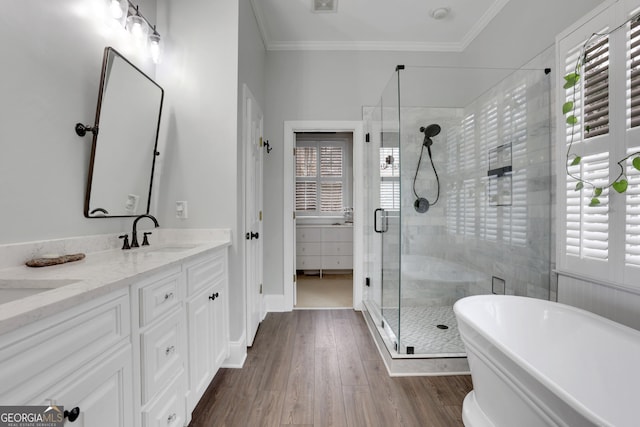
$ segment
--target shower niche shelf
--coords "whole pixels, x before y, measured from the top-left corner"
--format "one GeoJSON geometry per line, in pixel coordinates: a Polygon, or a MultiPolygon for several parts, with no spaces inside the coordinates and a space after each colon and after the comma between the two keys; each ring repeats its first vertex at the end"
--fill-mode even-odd
{"type": "Polygon", "coordinates": [[[487,173],[489,179],[488,184],[489,206],[511,206],[512,202],[512,144],[508,143],[489,150],[488,156],[489,158],[489,169],[487,173]]]}

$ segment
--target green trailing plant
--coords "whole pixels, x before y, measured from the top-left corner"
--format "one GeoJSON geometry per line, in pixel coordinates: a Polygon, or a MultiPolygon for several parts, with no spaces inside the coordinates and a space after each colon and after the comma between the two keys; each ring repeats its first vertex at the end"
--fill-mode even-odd
{"type": "MultiPolygon", "coordinates": [[[[608,37],[612,33],[626,26],[628,22],[640,20],[640,15],[636,15],[619,26],[608,32],[604,33],[593,33],[585,42],[582,46],[573,71],[564,76],[565,83],[563,87],[567,90],[573,89],[572,97],[562,105],[562,112],[565,117],[566,124],[571,127],[571,134],[567,150],[566,159],[566,169],[567,175],[577,181],[574,191],[580,191],[584,189],[585,185],[590,187],[592,190],[591,198],[589,206],[597,206],[601,204],[599,197],[605,189],[612,188],[619,193],[626,193],[628,186],[626,163],[628,159],[633,158],[632,162],[632,166],[640,172],[640,150],[628,155],[617,162],[620,171],[616,178],[605,185],[598,185],[577,175],[571,173],[570,167],[580,165],[582,160],[581,156],[572,152],[576,127],[579,123],[579,119],[575,114],[576,95],[580,87],[582,71],[588,62],[587,52],[587,48],[593,43],[604,37],[608,37]]],[[[590,130],[587,125],[584,130],[587,134],[590,130]]]]}

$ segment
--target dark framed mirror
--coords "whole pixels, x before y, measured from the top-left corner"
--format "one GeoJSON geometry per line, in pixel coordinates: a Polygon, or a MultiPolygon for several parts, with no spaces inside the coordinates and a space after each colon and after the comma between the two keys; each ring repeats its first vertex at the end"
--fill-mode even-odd
{"type": "Polygon", "coordinates": [[[155,163],[158,135],[164,95],[164,90],[148,76],[114,49],[108,46],[104,52],[98,100],[94,127],[86,129],[93,132],[93,138],[84,209],[84,215],[88,218],[126,217],[149,214],[155,163]]]}

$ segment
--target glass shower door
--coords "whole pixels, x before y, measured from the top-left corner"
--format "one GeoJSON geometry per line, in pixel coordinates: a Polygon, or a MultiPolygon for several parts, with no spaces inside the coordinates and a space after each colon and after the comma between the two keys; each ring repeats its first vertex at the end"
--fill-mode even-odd
{"type": "Polygon", "coordinates": [[[399,351],[400,331],[400,309],[401,305],[400,268],[400,152],[399,144],[400,140],[399,111],[398,74],[396,71],[384,90],[380,105],[379,144],[379,190],[380,204],[375,213],[375,231],[380,234],[381,246],[381,276],[382,290],[381,313],[384,320],[384,326],[399,351]]]}

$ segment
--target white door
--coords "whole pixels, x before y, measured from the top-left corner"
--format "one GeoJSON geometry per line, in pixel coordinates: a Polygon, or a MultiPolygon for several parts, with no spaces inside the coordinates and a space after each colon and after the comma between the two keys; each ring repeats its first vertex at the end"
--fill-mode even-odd
{"type": "Polygon", "coordinates": [[[264,311],[264,301],[262,293],[263,265],[263,249],[262,210],[263,203],[262,188],[263,164],[263,142],[262,138],[263,124],[263,116],[260,108],[248,87],[243,84],[243,136],[245,159],[245,266],[247,305],[247,345],[252,345],[258,327],[263,317],[264,311]]]}

